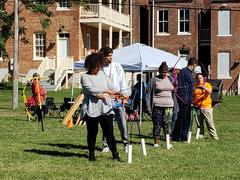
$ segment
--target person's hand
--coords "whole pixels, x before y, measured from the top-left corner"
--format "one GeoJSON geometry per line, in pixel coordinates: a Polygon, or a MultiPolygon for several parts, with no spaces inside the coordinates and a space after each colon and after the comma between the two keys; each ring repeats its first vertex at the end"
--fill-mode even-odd
{"type": "Polygon", "coordinates": [[[110,95],[107,93],[101,93],[103,94],[99,94],[98,93],[97,98],[101,99],[105,99],[110,98],[110,95]]]}
{"type": "Polygon", "coordinates": [[[116,94],[115,93],[115,92],[109,89],[106,90],[102,93],[106,93],[110,95],[116,94]]]}

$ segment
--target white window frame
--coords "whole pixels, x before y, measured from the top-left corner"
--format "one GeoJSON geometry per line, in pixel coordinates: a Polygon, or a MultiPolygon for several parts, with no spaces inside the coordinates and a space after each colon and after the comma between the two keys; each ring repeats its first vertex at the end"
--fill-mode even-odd
{"type": "Polygon", "coordinates": [[[188,9],[179,9],[178,12],[178,35],[191,35],[190,30],[190,15],[191,11],[188,9]],[[188,31],[180,32],[180,23],[182,22],[187,23],[188,21],[189,25],[189,30],[188,31]],[[184,20],[180,20],[180,11],[184,11],[184,15],[185,13],[185,11],[189,11],[189,19],[185,19],[185,18],[184,16],[184,20]]]}
{"type": "Polygon", "coordinates": [[[62,3],[67,4],[65,5],[67,6],[61,6],[60,2],[59,2],[57,2],[57,9],[55,10],[60,11],[66,11],[70,10],[70,7],[69,6],[66,5],[68,4],[70,3],[69,0],[62,0],[61,4],[62,3]]]}
{"type": "Polygon", "coordinates": [[[218,36],[232,36],[231,33],[231,11],[229,10],[219,10],[218,13],[218,36]],[[219,19],[222,17],[226,18],[227,16],[228,15],[229,15],[228,20],[228,21],[227,23],[225,18],[224,21],[219,19]],[[227,33],[223,32],[227,29],[228,32],[227,33]],[[228,13],[230,14],[227,14],[228,13]],[[221,23],[222,22],[224,23],[221,23]]]}
{"type": "Polygon", "coordinates": [[[36,32],[38,33],[34,33],[33,42],[33,46],[34,44],[33,49],[34,47],[33,52],[34,52],[33,56],[33,60],[43,60],[46,56],[46,33],[44,32],[36,32]],[[41,41],[44,41],[40,43],[42,43],[42,44],[38,46],[42,46],[44,50],[42,50],[44,54],[45,52],[45,56],[37,56],[36,53],[37,55],[37,50],[35,49],[37,49],[36,45],[37,47],[36,40],[36,36],[39,35],[44,35],[45,37],[45,39],[41,40],[41,37],[40,40],[41,41]]]}
{"type": "Polygon", "coordinates": [[[166,20],[160,20],[159,17],[159,12],[161,11],[165,12],[163,11],[167,11],[167,16],[169,17],[169,11],[167,10],[169,9],[159,9],[157,12],[157,35],[170,35],[169,32],[169,18],[168,19],[166,22],[166,20]],[[160,32],[159,29],[159,23],[164,23],[162,24],[166,23],[167,22],[168,30],[168,32],[160,32]]]}
{"type": "Polygon", "coordinates": [[[217,79],[231,79],[230,63],[230,52],[223,51],[219,51],[221,52],[218,52],[217,57],[217,79]],[[228,58],[228,62],[227,60],[225,65],[223,62],[222,68],[226,70],[227,68],[228,72],[228,75],[222,75],[221,72],[219,65],[220,67],[220,57],[221,53],[222,55],[226,55],[226,58],[228,58]]]}

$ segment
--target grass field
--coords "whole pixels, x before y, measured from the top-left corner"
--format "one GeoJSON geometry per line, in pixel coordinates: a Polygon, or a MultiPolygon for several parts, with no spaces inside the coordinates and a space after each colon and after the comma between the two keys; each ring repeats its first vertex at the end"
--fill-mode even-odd
{"type": "MultiPolygon", "coordinates": [[[[127,157],[120,142],[118,145],[118,149],[123,162],[116,162],[112,160],[110,153],[101,153],[101,129],[99,131],[96,154],[97,158],[97,162],[89,162],[86,140],[86,127],[77,125],[72,129],[68,129],[60,123],[61,118],[45,118],[44,123],[45,131],[41,132],[40,124],[36,122],[28,122],[24,113],[22,100],[19,96],[19,109],[15,111],[11,111],[11,99],[12,93],[10,88],[0,88],[0,125],[1,129],[0,138],[0,179],[133,179],[236,179],[240,179],[240,121],[239,117],[240,107],[240,96],[225,96],[223,102],[220,107],[216,107],[214,112],[215,122],[220,141],[212,141],[206,131],[206,139],[197,141],[193,138],[191,144],[181,143],[173,143],[173,149],[169,150],[165,149],[162,141],[160,148],[152,148],[153,142],[151,137],[152,121],[144,121],[141,127],[141,131],[146,142],[147,156],[145,157],[141,155],[140,141],[137,135],[137,130],[134,128],[133,141],[133,163],[129,165],[127,162],[127,157]]],[[[63,91],[49,93],[49,96],[54,96],[57,102],[61,103],[64,97],[70,96],[71,91],[65,90],[63,91]]],[[[117,140],[120,140],[119,131],[115,122],[115,135],[117,140]]],[[[75,90],[75,96],[78,94],[79,90],[75,90]]]]}

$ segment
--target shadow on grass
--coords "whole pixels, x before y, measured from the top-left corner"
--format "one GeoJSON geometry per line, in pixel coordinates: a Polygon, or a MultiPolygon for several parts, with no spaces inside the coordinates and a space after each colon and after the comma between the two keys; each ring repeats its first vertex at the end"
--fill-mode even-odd
{"type": "MultiPolygon", "coordinates": [[[[55,144],[50,143],[46,144],[41,144],[43,145],[47,145],[55,147],[63,148],[68,149],[73,149],[71,148],[77,149],[88,150],[88,147],[86,146],[81,145],[67,144],[55,144]]],[[[97,147],[96,146],[95,150],[99,151],[103,150],[101,148],[97,147]]]]}
{"type": "Polygon", "coordinates": [[[84,154],[79,154],[66,152],[52,151],[43,150],[33,149],[27,149],[29,150],[24,150],[24,152],[33,153],[43,155],[53,156],[66,157],[71,157],[75,156],[81,158],[81,157],[86,158],[88,158],[88,155],[84,154]]]}
{"type": "Polygon", "coordinates": [[[9,107],[6,107],[0,106],[0,109],[4,109],[9,110],[13,108],[9,107]]]}

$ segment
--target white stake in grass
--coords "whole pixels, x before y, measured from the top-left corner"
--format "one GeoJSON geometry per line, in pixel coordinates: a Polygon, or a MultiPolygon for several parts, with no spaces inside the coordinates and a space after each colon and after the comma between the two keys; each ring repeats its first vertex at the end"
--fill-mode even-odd
{"type": "Polygon", "coordinates": [[[196,137],[197,141],[199,139],[200,129],[201,128],[197,128],[196,137]]]}
{"type": "Polygon", "coordinates": [[[142,154],[145,156],[147,156],[146,148],[145,143],[145,141],[142,137],[141,142],[142,154]]]}
{"type": "Polygon", "coordinates": [[[189,131],[188,136],[188,140],[187,141],[189,145],[191,141],[191,131],[189,131]]]}
{"type": "Polygon", "coordinates": [[[132,162],[132,145],[130,143],[128,146],[128,164],[131,164],[132,162]]]}
{"type": "Polygon", "coordinates": [[[170,138],[169,134],[166,134],[166,148],[169,149],[173,146],[170,144],[170,138]]]}

